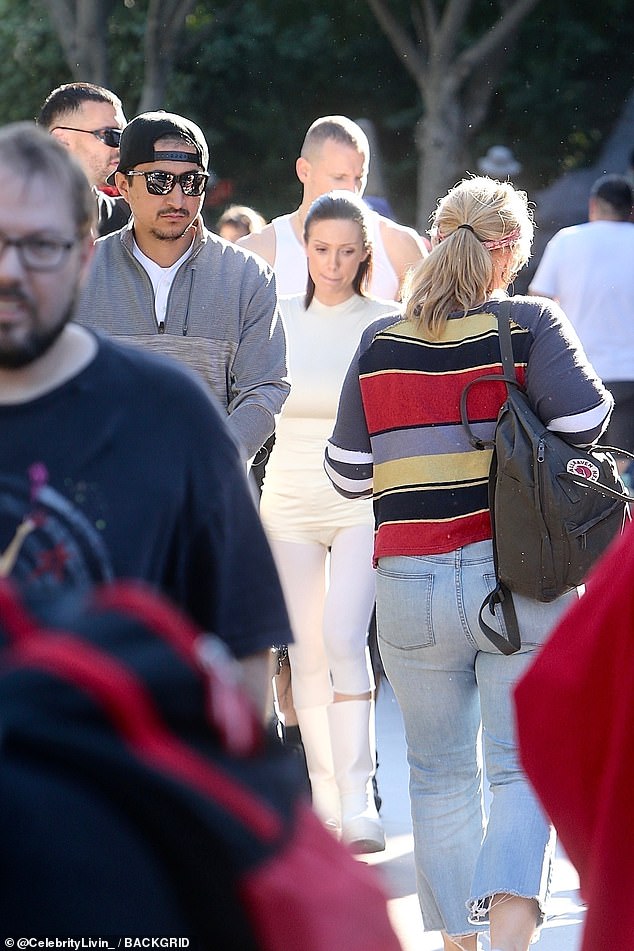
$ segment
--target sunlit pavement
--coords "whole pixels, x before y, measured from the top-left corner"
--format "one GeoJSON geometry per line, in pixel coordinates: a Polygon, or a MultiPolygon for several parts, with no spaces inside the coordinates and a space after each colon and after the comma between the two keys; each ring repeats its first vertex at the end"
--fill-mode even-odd
{"type": "MultiPolygon", "coordinates": [[[[408,773],[401,715],[391,690],[385,681],[381,685],[377,707],[377,740],[380,767],[378,773],[379,789],[383,800],[382,815],[387,837],[387,847],[385,852],[363,857],[364,861],[376,866],[383,879],[388,894],[390,915],[404,951],[443,951],[439,932],[424,933],[416,895],[411,828],[408,795],[408,773]]],[[[538,942],[532,946],[538,951],[579,951],[584,911],[578,891],[578,878],[572,866],[563,855],[559,854],[555,864],[552,894],[549,907],[549,917],[538,942]]],[[[482,946],[488,949],[488,943],[485,939],[482,946]]]]}

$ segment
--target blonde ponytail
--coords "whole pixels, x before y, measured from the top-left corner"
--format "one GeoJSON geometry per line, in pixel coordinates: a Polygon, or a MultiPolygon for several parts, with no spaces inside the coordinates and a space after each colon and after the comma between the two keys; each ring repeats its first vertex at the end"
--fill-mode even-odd
{"type": "Polygon", "coordinates": [[[533,234],[533,225],[526,194],[517,190],[509,183],[503,183],[484,177],[476,177],[460,182],[440,201],[433,217],[432,250],[413,272],[404,292],[406,318],[417,321],[424,335],[431,339],[438,339],[442,334],[450,313],[458,311],[464,313],[484,302],[491,293],[494,270],[492,252],[509,247],[513,248],[513,269],[515,273],[529,260],[533,234]]]}

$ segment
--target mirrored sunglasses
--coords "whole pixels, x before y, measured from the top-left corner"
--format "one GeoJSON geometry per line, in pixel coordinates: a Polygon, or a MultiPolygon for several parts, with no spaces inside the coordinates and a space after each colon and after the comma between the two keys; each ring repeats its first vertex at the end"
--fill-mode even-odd
{"type": "Polygon", "coordinates": [[[184,194],[191,197],[198,197],[203,194],[209,177],[208,173],[191,171],[177,175],[163,170],[145,171],[130,170],[124,174],[131,176],[144,176],[148,193],[155,195],[167,195],[172,191],[176,184],[179,184],[184,194]]]}

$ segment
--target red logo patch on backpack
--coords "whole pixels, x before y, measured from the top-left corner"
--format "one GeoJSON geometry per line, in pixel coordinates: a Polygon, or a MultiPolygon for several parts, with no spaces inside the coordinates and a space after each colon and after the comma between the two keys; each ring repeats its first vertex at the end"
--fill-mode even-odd
{"type": "Polygon", "coordinates": [[[566,471],[571,474],[579,476],[593,482],[599,482],[600,474],[599,468],[587,459],[581,458],[575,458],[568,461],[566,467],[566,471]]]}

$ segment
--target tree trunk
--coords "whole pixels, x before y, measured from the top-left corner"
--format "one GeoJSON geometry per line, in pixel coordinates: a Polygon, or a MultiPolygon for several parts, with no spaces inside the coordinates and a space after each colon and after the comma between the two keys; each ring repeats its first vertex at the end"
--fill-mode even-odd
{"type": "Polygon", "coordinates": [[[87,80],[107,88],[109,81],[109,73],[107,39],[108,18],[113,6],[112,0],[85,0],[77,3],[77,41],[78,61],[74,76],[79,80],[87,80]]]}
{"type": "MultiPolygon", "coordinates": [[[[90,81],[107,87],[109,82],[108,45],[108,20],[118,0],[44,0],[73,78],[77,81],[90,81]]],[[[145,68],[139,111],[147,111],[164,107],[167,84],[177,54],[186,20],[196,5],[196,0],[149,0],[144,41],[145,68]]]]}
{"type": "Polygon", "coordinates": [[[464,174],[464,118],[459,99],[450,88],[450,83],[442,82],[437,84],[436,89],[425,88],[426,111],[418,121],[416,131],[416,146],[418,154],[418,180],[417,229],[423,232],[428,229],[430,216],[436,206],[438,200],[447,190],[448,186],[455,183],[464,174]]]}
{"type": "Polygon", "coordinates": [[[114,7],[114,0],[45,0],[51,20],[63,50],[66,61],[74,80],[91,82],[107,87],[109,79],[108,58],[108,35],[107,31],[108,19],[114,7]]]}
{"type": "Polygon", "coordinates": [[[141,112],[165,108],[165,97],[168,79],[172,69],[187,18],[196,6],[196,0],[150,0],[148,8],[144,45],[144,55],[145,65],[143,86],[139,110],[141,112]]]}
{"type": "Polygon", "coordinates": [[[422,117],[418,120],[415,137],[418,157],[417,229],[427,231],[430,215],[439,199],[467,170],[465,166],[468,143],[486,120],[490,100],[497,86],[522,21],[540,0],[499,0],[499,18],[466,48],[460,48],[461,33],[474,0],[445,0],[441,4],[430,0],[418,0],[411,4],[411,22],[405,23],[393,11],[389,0],[366,0],[405,68],[416,82],[424,109],[422,117]]]}

